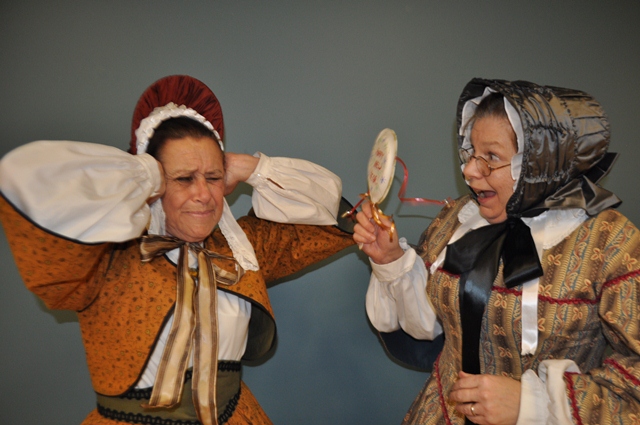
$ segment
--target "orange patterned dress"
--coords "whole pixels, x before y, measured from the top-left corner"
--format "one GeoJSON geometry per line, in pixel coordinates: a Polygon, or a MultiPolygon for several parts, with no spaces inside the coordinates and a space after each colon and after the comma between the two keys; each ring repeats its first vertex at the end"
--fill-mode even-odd
{"type": "MultiPolygon", "coordinates": [[[[0,195],[0,217],[16,262],[27,287],[44,301],[49,308],[77,311],[93,387],[97,393],[110,396],[123,394],[136,383],[155,345],[156,338],[167,318],[172,313],[176,294],[176,267],[164,257],[158,257],[147,263],[140,262],[139,242],[86,244],[53,234],[31,222],[0,195]]],[[[353,244],[352,236],[333,226],[319,226],[280,224],[251,217],[243,217],[238,222],[254,247],[260,267],[258,272],[248,271],[235,286],[219,288],[231,292],[253,304],[245,359],[255,359],[266,353],[273,344],[276,330],[274,318],[267,292],[269,283],[300,270],[353,244]]],[[[242,383],[238,404],[227,424],[267,424],[271,423],[247,387],[242,383]]],[[[233,255],[223,235],[217,228],[205,242],[206,248],[227,256],[233,255]]],[[[82,424],[116,424],[121,422],[105,418],[94,409],[82,424]]],[[[229,265],[219,264],[223,269],[229,265]]]]}

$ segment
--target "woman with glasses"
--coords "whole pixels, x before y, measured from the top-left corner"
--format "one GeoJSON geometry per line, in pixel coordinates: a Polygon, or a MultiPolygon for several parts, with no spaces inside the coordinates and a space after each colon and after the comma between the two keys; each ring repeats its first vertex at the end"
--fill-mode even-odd
{"type": "Polygon", "coordinates": [[[51,308],[77,311],[97,405],[83,425],[136,424],[195,425],[272,423],[241,379],[241,360],[262,358],[274,344],[276,329],[267,289],[270,283],[304,268],[353,244],[351,235],[334,226],[340,204],[341,182],[333,173],[308,161],[224,152],[222,108],[213,92],[203,83],[189,76],[167,76],[146,89],[134,110],[130,153],[108,146],[78,142],[44,141],[31,143],[9,152],[0,162],[0,218],[25,284],[51,308]],[[224,198],[242,180],[252,185],[254,213],[235,220],[224,198]]]}
{"type": "Polygon", "coordinates": [[[621,202],[614,194],[596,185],[612,166],[616,155],[607,152],[610,137],[608,120],[599,104],[590,95],[577,90],[540,86],[529,82],[473,79],[465,88],[458,103],[459,153],[462,173],[471,193],[444,208],[421,237],[417,247],[410,247],[404,239],[391,238],[372,221],[370,207],[358,212],[354,239],[370,258],[373,271],[366,299],[367,314],[393,356],[411,365],[431,367],[431,375],[404,418],[404,424],[587,424],[637,424],[640,418],[640,232],[630,221],[614,209],[621,202]]]}

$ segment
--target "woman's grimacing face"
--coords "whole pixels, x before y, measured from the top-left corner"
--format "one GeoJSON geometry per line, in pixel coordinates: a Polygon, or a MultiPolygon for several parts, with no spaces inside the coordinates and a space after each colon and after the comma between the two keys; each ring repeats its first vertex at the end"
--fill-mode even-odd
{"type": "MultiPolygon", "coordinates": [[[[514,180],[511,175],[511,166],[492,171],[490,175],[485,177],[478,170],[476,164],[471,164],[477,159],[471,159],[464,168],[463,174],[470,187],[476,194],[481,216],[492,224],[503,222],[507,219],[506,206],[514,191],[514,180]]],[[[474,150],[474,155],[486,159],[491,167],[497,167],[510,163],[512,158],[516,153],[516,137],[510,122],[506,118],[491,116],[486,116],[475,121],[471,133],[471,143],[474,150]]]]}
{"type": "Polygon", "coordinates": [[[169,140],[165,143],[159,154],[159,159],[164,169],[166,185],[166,189],[162,198],[162,202],[166,217],[166,230],[168,234],[188,242],[201,242],[210,234],[221,218],[223,207],[224,185],[224,168],[223,153],[216,141],[205,137],[200,138],[186,137],[181,139],[169,140]]]}

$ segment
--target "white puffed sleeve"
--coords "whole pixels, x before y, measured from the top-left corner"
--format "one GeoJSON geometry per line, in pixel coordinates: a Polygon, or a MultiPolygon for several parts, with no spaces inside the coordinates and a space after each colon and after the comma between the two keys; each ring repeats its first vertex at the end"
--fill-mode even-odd
{"type": "Polygon", "coordinates": [[[84,242],[118,242],[132,239],[139,236],[148,224],[150,215],[146,201],[161,187],[161,175],[155,159],[147,154],[133,155],[113,147],[90,143],[62,141],[38,141],[21,146],[5,155],[0,162],[0,190],[11,203],[38,225],[64,236],[84,242]]]}
{"type": "Polygon", "coordinates": [[[373,326],[380,332],[392,332],[401,328],[415,339],[431,340],[442,333],[442,328],[426,293],[426,288],[428,273],[423,262],[413,248],[407,247],[403,256],[392,263],[381,265],[371,262],[372,272],[366,298],[366,308],[367,314],[373,326]]]}
{"type": "Polygon", "coordinates": [[[340,178],[328,170],[316,164],[305,160],[280,157],[269,157],[261,153],[256,153],[260,160],[255,170],[247,181],[254,189],[252,199],[252,204],[255,212],[258,217],[281,223],[309,224],[320,225],[335,225],[341,197],[342,185],[340,178]]]}

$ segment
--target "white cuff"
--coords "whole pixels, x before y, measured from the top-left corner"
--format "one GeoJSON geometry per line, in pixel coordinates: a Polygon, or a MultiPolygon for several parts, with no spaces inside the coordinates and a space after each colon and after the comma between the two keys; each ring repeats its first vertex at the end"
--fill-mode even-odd
{"type": "Polygon", "coordinates": [[[529,369],[521,376],[521,393],[518,419],[515,425],[546,425],[549,414],[548,407],[549,403],[549,399],[544,382],[537,376],[533,370],[529,369]]]}
{"type": "Polygon", "coordinates": [[[545,382],[549,399],[549,424],[554,425],[571,425],[574,423],[572,418],[571,407],[566,392],[566,384],[564,378],[565,372],[571,372],[580,373],[579,368],[573,360],[565,359],[557,360],[545,360],[538,366],[538,372],[541,379],[545,382]]]}
{"type": "Polygon", "coordinates": [[[305,160],[280,157],[271,158],[261,153],[256,153],[261,157],[258,165],[246,182],[254,187],[252,205],[257,216],[261,218],[281,223],[320,225],[336,225],[342,190],[342,183],[339,177],[323,167],[305,160]]]}
{"type": "Polygon", "coordinates": [[[417,257],[417,253],[414,249],[410,248],[404,252],[403,256],[392,262],[385,264],[378,264],[369,259],[372,268],[372,272],[379,281],[383,283],[388,283],[394,281],[403,275],[407,273],[412,269],[417,257]]]}
{"type": "Polygon", "coordinates": [[[531,370],[527,370],[521,377],[521,388],[520,411],[516,425],[542,424],[555,425],[573,425],[571,407],[566,392],[566,384],[564,380],[564,372],[580,372],[574,361],[566,359],[560,360],[544,360],[538,367],[539,377],[531,370]]]}
{"type": "Polygon", "coordinates": [[[160,174],[160,170],[158,166],[158,162],[155,158],[150,155],[146,154],[139,154],[132,157],[137,160],[138,160],[147,172],[150,178],[150,182],[153,186],[153,193],[148,197],[151,198],[155,197],[160,194],[159,192],[162,185],[162,180],[163,178],[160,174]]]}

